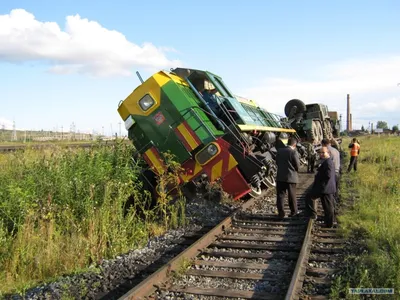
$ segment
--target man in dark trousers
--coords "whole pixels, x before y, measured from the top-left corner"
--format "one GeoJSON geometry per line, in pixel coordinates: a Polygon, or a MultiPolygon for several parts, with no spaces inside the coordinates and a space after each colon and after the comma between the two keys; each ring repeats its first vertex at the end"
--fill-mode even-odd
{"type": "Polygon", "coordinates": [[[292,217],[299,214],[297,207],[296,192],[296,186],[298,182],[298,172],[300,165],[300,161],[298,153],[296,149],[297,142],[295,138],[291,137],[288,140],[288,146],[278,149],[276,158],[277,168],[277,181],[276,185],[277,197],[277,205],[278,213],[280,218],[284,218],[285,214],[284,209],[284,199],[286,191],[288,192],[289,205],[291,212],[290,216],[292,217]]]}
{"type": "Polygon", "coordinates": [[[355,138],[353,138],[352,143],[349,144],[350,152],[350,162],[348,167],[347,172],[350,172],[353,167],[355,172],[356,170],[357,172],[357,162],[358,156],[360,152],[360,146],[359,141],[355,138]]]}
{"type": "Polygon", "coordinates": [[[307,168],[307,172],[310,173],[314,173],[315,162],[316,158],[316,152],[314,148],[315,141],[314,137],[311,142],[304,142],[305,146],[307,150],[307,163],[308,161],[307,168]]]}
{"type": "Polygon", "coordinates": [[[329,149],[325,146],[320,149],[320,153],[321,163],[315,176],[314,182],[312,188],[310,192],[306,198],[306,207],[307,213],[311,218],[316,219],[317,217],[316,205],[315,200],[319,198],[321,199],[322,204],[325,216],[325,223],[326,227],[333,227],[334,219],[334,197],[336,190],[335,170],[334,163],[329,154],[329,149]]]}
{"type": "Polygon", "coordinates": [[[331,141],[327,139],[323,139],[321,143],[323,147],[324,146],[328,148],[329,154],[333,161],[335,170],[335,176],[336,188],[335,199],[337,203],[338,201],[338,192],[340,180],[341,167],[340,160],[340,152],[331,145],[331,141]]]}

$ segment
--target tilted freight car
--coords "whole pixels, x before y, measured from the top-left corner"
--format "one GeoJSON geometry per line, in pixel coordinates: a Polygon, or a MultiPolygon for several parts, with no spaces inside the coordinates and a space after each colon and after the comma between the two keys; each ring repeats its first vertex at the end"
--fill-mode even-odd
{"type": "Polygon", "coordinates": [[[334,129],[332,126],[331,116],[326,105],[320,103],[306,104],[302,101],[298,99],[291,99],[285,106],[285,113],[288,119],[287,122],[296,130],[300,137],[310,142],[314,139],[316,144],[320,144],[323,139],[332,139],[334,136],[334,129]]]}
{"type": "Polygon", "coordinates": [[[171,152],[184,170],[179,177],[179,185],[191,183],[197,186],[205,182],[219,182],[223,190],[237,200],[245,195],[258,196],[263,188],[275,186],[276,166],[274,158],[276,137],[281,133],[296,135],[295,130],[281,121],[279,117],[259,108],[254,102],[234,96],[221,77],[207,71],[182,68],[176,68],[169,72],[163,71],[157,72],[145,81],[140,78],[142,82],[126,99],[120,102],[118,111],[125,124],[130,139],[149,167],[143,174],[148,190],[157,189],[155,176],[167,169],[164,158],[164,153],[171,152]]]}

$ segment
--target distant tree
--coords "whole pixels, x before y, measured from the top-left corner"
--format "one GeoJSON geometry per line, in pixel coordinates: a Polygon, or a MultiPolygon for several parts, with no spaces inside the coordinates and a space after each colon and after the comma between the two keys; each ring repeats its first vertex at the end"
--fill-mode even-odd
{"type": "Polygon", "coordinates": [[[399,129],[398,125],[394,125],[392,128],[392,132],[396,132],[400,130],[399,129]]]}
{"type": "Polygon", "coordinates": [[[364,125],[362,125],[361,130],[361,131],[365,131],[364,125]]]}
{"type": "Polygon", "coordinates": [[[388,126],[386,121],[378,121],[376,127],[377,128],[388,129],[388,126]]]}

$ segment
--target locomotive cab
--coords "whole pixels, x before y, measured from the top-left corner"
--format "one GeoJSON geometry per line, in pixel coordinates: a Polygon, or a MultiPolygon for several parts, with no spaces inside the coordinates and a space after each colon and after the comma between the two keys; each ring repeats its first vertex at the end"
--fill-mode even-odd
{"type": "Polygon", "coordinates": [[[207,102],[204,98],[208,98],[210,91],[213,95],[215,117],[221,119],[228,127],[234,123],[243,125],[248,124],[253,124],[253,120],[250,116],[238,101],[220,77],[210,72],[192,69],[176,68],[171,71],[176,74],[188,82],[192,89],[203,102],[207,102]],[[203,94],[207,95],[204,97],[203,94]]]}

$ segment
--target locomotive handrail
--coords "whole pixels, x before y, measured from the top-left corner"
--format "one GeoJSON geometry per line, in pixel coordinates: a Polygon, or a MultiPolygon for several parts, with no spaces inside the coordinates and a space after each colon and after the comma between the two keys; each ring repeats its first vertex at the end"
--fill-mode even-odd
{"type": "MultiPolygon", "coordinates": [[[[223,131],[226,128],[233,134],[236,139],[238,139],[241,144],[242,144],[243,148],[245,148],[242,143],[243,143],[229,128],[214,112],[207,103],[202,96],[193,85],[187,76],[185,79],[189,85],[192,90],[202,103],[208,108],[209,112],[205,112],[213,116],[216,121],[221,125],[223,131]]],[[[217,101],[218,106],[221,107],[222,112],[227,116],[228,120],[229,120],[234,124],[236,129],[241,137],[241,133],[237,127],[237,123],[236,122],[232,117],[231,115],[226,113],[223,108],[227,109],[223,103],[222,102],[220,103],[217,101]]],[[[248,149],[250,147],[249,146],[246,141],[245,142],[248,149]]]]}
{"type": "MultiPolygon", "coordinates": [[[[189,108],[182,114],[182,118],[185,119],[184,117],[190,112],[193,112],[194,116],[197,120],[199,122],[200,126],[204,126],[211,136],[215,139],[215,137],[214,135],[207,125],[203,122],[202,121],[199,115],[194,111],[193,107],[190,107],[192,108],[189,108]]],[[[204,113],[209,114],[208,112],[201,109],[200,107],[196,107],[196,108],[200,108],[204,113]]],[[[173,126],[175,124],[179,121],[175,121],[177,122],[172,123],[173,126]]]]}
{"type": "MultiPolygon", "coordinates": [[[[226,126],[225,127],[233,136],[241,145],[244,151],[246,150],[246,148],[242,143],[242,142],[233,132],[230,127],[226,125],[224,121],[215,116],[211,115],[212,116],[217,119],[222,123],[226,126]]],[[[205,111],[200,107],[193,107],[188,110],[192,110],[195,115],[200,119],[200,118],[195,110],[195,109],[199,109],[205,113],[207,114],[209,113],[205,111]]],[[[204,122],[204,126],[209,130],[207,125],[204,122]]],[[[201,120],[199,120],[200,122],[201,124],[201,120]]],[[[214,135],[213,136],[215,139],[214,135]]],[[[248,146],[247,143],[246,145],[248,146]]]]}
{"type": "MultiPolygon", "coordinates": [[[[210,129],[205,122],[202,122],[200,117],[197,113],[193,108],[193,107],[188,111],[192,112],[199,123],[200,124],[202,124],[199,126],[204,126],[206,129],[215,140],[215,137],[211,130],[210,129]]],[[[221,122],[223,121],[221,120],[220,120],[221,122]]]]}
{"type": "MultiPolygon", "coordinates": [[[[223,102],[219,103],[221,104],[218,103],[221,108],[222,111],[228,119],[229,120],[230,118],[230,120],[234,126],[238,135],[242,138],[242,134],[240,130],[239,131],[239,126],[230,113],[228,109],[223,102]]],[[[250,150],[250,146],[246,140],[242,139],[242,140],[238,138],[238,136],[234,134],[232,130],[229,129],[229,127],[227,127],[235,138],[237,139],[243,148],[245,154],[246,148],[250,150]],[[244,141],[245,147],[243,144],[244,141]]]]}
{"type": "MultiPolygon", "coordinates": [[[[201,123],[201,119],[197,112],[195,111],[196,109],[201,111],[217,119],[225,126],[226,130],[230,132],[235,139],[236,140],[238,141],[243,149],[244,152],[246,152],[246,148],[243,144],[243,141],[238,138],[237,135],[235,135],[229,126],[227,126],[225,122],[217,117],[213,115],[212,115],[200,107],[196,106],[198,107],[192,107],[188,109],[188,111],[184,114],[185,116],[188,112],[193,111],[195,117],[198,119],[199,123],[206,127],[206,128],[215,139],[215,136],[214,136],[209,128],[206,123],[202,122],[201,123]]],[[[247,143],[246,144],[248,147],[247,143]]]]}

